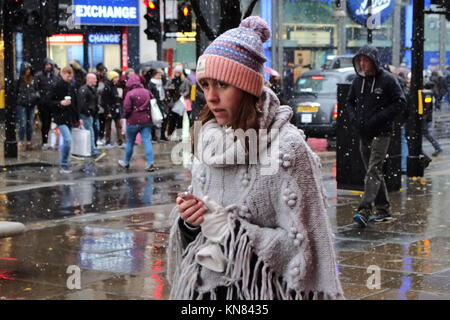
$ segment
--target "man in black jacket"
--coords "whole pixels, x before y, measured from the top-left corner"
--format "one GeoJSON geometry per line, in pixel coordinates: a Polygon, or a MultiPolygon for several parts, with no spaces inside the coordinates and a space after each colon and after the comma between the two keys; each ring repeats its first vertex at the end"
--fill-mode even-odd
{"type": "Polygon", "coordinates": [[[403,92],[395,76],[382,68],[378,56],[378,51],[373,45],[364,45],[353,58],[353,64],[357,75],[353,82],[347,98],[347,109],[349,121],[360,137],[360,151],[366,171],[364,183],[364,193],[354,220],[362,227],[366,227],[372,212],[372,203],[374,202],[376,209],[374,221],[378,222],[392,220],[387,189],[383,174],[383,162],[387,153],[393,129],[394,120],[406,106],[406,100],[403,92]]]}
{"type": "Polygon", "coordinates": [[[63,146],[61,152],[60,167],[61,165],[60,173],[71,173],[71,170],[69,166],[69,158],[71,146],[71,132],[72,126],[79,126],[80,123],[78,110],[76,106],[76,93],[74,85],[72,84],[73,72],[72,68],[70,66],[66,66],[61,70],[61,74],[58,77],[55,84],[49,92],[46,98],[47,103],[51,108],[54,120],[63,138],[63,146]]]}
{"type": "Polygon", "coordinates": [[[39,114],[41,121],[42,148],[43,149],[49,149],[48,140],[48,135],[50,130],[52,117],[51,110],[50,106],[46,103],[45,97],[49,94],[50,90],[56,82],[58,78],[54,71],[54,67],[55,63],[49,58],[44,59],[44,69],[36,74],[35,79],[36,85],[39,91],[41,98],[38,105],[39,114]]]}
{"type": "Polygon", "coordinates": [[[100,154],[95,145],[94,122],[95,117],[98,111],[98,97],[97,92],[95,87],[97,83],[97,76],[93,73],[88,73],[86,76],[86,83],[79,88],[77,101],[78,103],[78,108],[83,125],[85,129],[90,131],[91,149],[91,156],[98,160],[102,155],[102,157],[106,154],[100,154]]]}

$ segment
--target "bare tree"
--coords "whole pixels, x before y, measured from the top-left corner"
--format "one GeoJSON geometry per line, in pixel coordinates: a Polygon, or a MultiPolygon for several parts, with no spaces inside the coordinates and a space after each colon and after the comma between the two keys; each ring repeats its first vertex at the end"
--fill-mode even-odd
{"type": "Polygon", "coordinates": [[[217,32],[212,31],[216,28],[212,28],[207,22],[202,12],[201,12],[199,0],[191,0],[190,2],[197,19],[197,22],[201,29],[205,34],[209,41],[212,41],[224,32],[232,28],[238,27],[241,21],[251,15],[252,12],[258,0],[252,0],[249,4],[243,16],[240,7],[240,0],[225,0],[217,1],[219,8],[220,6],[220,23],[217,29],[217,32]]]}

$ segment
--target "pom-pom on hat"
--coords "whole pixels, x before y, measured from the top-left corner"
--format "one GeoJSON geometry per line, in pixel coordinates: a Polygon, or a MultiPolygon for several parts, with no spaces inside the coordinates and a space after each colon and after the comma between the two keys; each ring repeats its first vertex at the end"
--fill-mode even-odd
{"type": "Polygon", "coordinates": [[[264,82],[264,68],[263,64],[267,60],[264,55],[262,44],[268,40],[271,35],[269,27],[265,21],[261,18],[256,16],[251,16],[242,21],[238,28],[228,30],[213,41],[199,58],[196,73],[197,81],[206,78],[218,80],[236,87],[255,96],[259,97],[262,93],[264,82]]]}

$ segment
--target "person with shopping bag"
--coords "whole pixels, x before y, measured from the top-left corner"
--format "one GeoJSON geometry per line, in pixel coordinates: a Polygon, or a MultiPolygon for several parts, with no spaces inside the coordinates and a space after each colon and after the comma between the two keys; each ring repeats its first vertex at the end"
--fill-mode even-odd
{"type": "Polygon", "coordinates": [[[152,125],[150,101],[153,97],[149,91],[142,84],[138,75],[133,75],[128,80],[126,84],[128,91],[124,101],[123,110],[124,117],[126,118],[126,137],[127,141],[124,159],[118,161],[119,166],[125,169],[129,169],[134,149],[134,144],[138,133],[140,133],[142,137],[142,141],[144,146],[147,163],[145,169],[147,171],[152,172],[156,170],[154,165],[153,150],[151,139],[151,131],[152,125]]]}
{"type": "Polygon", "coordinates": [[[74,84],[72,83],[73,71],[70,66],[66,66],[61,71],[56,82],[47,97],[47,103],[51,108],[54,120],[63,139],[63,147],[61,148],[60,167],[60,173],[68,174],[72,172],[69,165],[71,145],[72,138],[71,133],[72,127],[77,127],[82,125],[79,114],[76,101],[77,96],[74,84]]]}
{"type": "Polygon", "coordinates": [[[183,68],[181,65],[177,65],[174,70],[174,74],[173,78],[168,81],[166,85],[168,104],[170,109],[169,116],[167,137],[170,141],[171,136],[176,129],[182,129],[182,119],[186,106],[185,99],[190,96],[191,86],[190,81],[185,77],[183,68]]]}
{"type": "Polygon", "coordinates": [[[167,125],[167,116],[165,113],[165,101],[166,97],[162,79],[163,71],[160,69],[155,69],[151,75],[151,78],[147,85],[149,89],[155,98],[156,100],[155,102],[158,107],[163,118],[159,125],[154,118],[152,119],[154,127],[154,132],[156,137],[156,141],[167,140],[165,133],[167,125]]]}

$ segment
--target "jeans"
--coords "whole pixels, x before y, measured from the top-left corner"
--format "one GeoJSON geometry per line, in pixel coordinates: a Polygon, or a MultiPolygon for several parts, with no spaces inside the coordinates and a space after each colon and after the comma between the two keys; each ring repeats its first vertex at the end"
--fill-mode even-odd
{"type": "Polygon", "coordinates": [[[438,141],[435,139],[434,138],[430,132],[431,126],[432,126],[432,122],[431,121],[429,122],[423,121],[423,135],[432,145],[435,150],[436,151],[441,150],[441,147],[438,141]]]}
{"type": "Polygon", "coordinates": [[[403,125],[401,128],[401,170],[402,172],[406,172],[407,170],[407,160],[409,153],[408,145],[406,135],[406,125],[403,125]]]}
{"type": "Polygon", "coordinates": [[[25,139],[25,134],[27,142],[32,140],[33,126],[35,110],[36,106],[26,107],[19,105],[17,105],[17,114],[19,125],[19,141],[23,142],[25,139]]]}
{"type": "Polygon", "coordinates": [[[154,161],[153,158],[153,150],[151,140],[151,132],[152,124],[147,124],[143,125],[126,125],[126,135],[127,141],[126,146],[126,150],[124,158],[124,163],[129,164],[131,160],[133,152],[135,140],[138,133],[141,133],[143,143],[145,151],[147,162],[150,165],[152,165],[154,161]]]}
{"type": "Polygon", "coordinates": [[[386,185],[383,173],[383,162],[386,156],[390,142],[390,137],[380,137],[382,136],[373,138],[373,140],[369,142],[361,140],[360,143],[360,149],[361,155],[366,171],[364,183],[364,193],[358,210],[365,209],[372,210],[372,202],[374,202],[375,206],[378,211],[383,211],[390,214],[390,204],[386,185]]]}
{"type": "Polygon", "coordinates": [[[88,116],[81,114],[80,115],[81,120],[82,118],[84,128],[90,131],[91,147],[91,156],[95,156],[99,154],[99,151],[96,149],[95,144],[94,124],[93,121],[94,121],[92,116],[88,116]]]}
{"type": "Polygon", "coordinates": [[[63,139],[63,146],[62,144],[60,163],[62,167],[67,169],[69,165],[69,158],[71,146],[71,129],[66,125],[59,125],[58,128],[63,139]]]}

